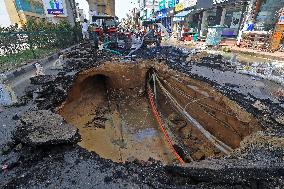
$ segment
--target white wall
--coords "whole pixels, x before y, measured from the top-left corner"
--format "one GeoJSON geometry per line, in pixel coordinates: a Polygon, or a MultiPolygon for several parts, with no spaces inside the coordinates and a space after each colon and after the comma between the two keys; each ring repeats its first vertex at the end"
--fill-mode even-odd
{"type": "Polygon", "coordinates": [[[7,11],[6,8],[4,1],[5,0],[0,0],[0,27],[6,27],[11,25],[11,22],[7,11]]]}

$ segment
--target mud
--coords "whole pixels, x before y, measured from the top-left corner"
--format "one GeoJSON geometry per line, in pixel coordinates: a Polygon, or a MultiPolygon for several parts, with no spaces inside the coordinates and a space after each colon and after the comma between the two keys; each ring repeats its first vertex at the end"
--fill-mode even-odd
{"type": "MultiPolygon", "coordinates": [[[[283,140],[284,134],[281,119],[284,113],[281,103],[267,92],[271,87],[264,87],[259,90],[259,83],[252,79],[233,72],[233,68],[228,68],[224,66],[215,66],[213,56],[211,63],[200,65],[202,59],[191,60],[187,59],[189,55],[197,53],[171,47],[163,47],[151,49],[144,49],[136,53],[136,60],[125,60],[104,52],[97,52],[87,43],[74,48],[66,54],[67,60],[64,70],[54,77],[36,78],[35,85],[31,85],[27,90],[29,94],[23,97],[23,103],[10,107],[6,107],[0,112],[1,124],[0,131],[1,137],[0,141],[1,151],[0,162],[1,166],[0,179],[0,188],[227,188],[283,188],[283,140]],[[145,91],[145,84],[148,80],[149,68],[154,68],[159,76],[164,86],[169,90],[179,103],[185,105],[191,102],[185,109],[196,119],[213,134],[225,143],[235,149],[231,154],[227,155],[222,154],[203,138],[173,107],[167,99],[159,86],[157,87],[158,101],[158,107],[169,126],[174,127],[174,132],[182,141],[189,150],[195,161],[182,166],[177,166],[174,159],[168,151],[168,147],[164,142],[158,126],[153,117],[145,91]],[[10,135],[17,129],[14,118],[25,112],[35,110],[48,110],[59,113],[69,122],[79,129],[79,133],[83,136],[79,145],[74,144],[64,145],[50,145],[38,148],[16,142],[10,135]]],[[[217,64],[221,59],[216,59],[217,64]]],[[[177,141],[175,145],[181,144],[177,141]]]]}
{"type": "MultiPolygon", "coordinates": [[[[167,66],[159,65],[152,61],[147,61],[131,64],[112,61],[114,62],[106,62],[97,68],[93,68],[80,72],[74,84],[71,88],[66,101],[58,108],[57,112],[61,115],[71,124],[79,128],[83,140],[78,144],[90,151],[94,151],[102,157],[117,162],[123,162],[136,159],[147,161],[150,157],[160,161],[164,164],[172,164],[176,161],[165,141],[162,133],[149,107],[148,99],[146,97],[145,87],[148,76],[149,70],[155,70],[168,85],[171,92],[181,104],[187,105],[186,110],[211,133],[220,140],[235,150],[239,146],[244,137],[261,129],[254,118],[242,108],[219,93],[205,83],[189,78],[174,71],[170,71],[167,66]]],[[[173,135],[183,143],[190,152],[194,160],[200,160],[216,156],[221,156],[225,155],[213,145],[203,136],[201,132],[187,122],[174,108],[163,95],[162,91],[158,89],[158,103],[161,114],[165,117],[164,122],[169,124],[173,131],[173,135]]]]}

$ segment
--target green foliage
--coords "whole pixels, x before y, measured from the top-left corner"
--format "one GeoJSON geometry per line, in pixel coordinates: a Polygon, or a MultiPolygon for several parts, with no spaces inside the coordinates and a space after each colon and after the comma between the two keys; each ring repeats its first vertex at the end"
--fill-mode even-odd
{"type": "Polygon", "coordinates": [[[43,20],[39,21],[34,19],[29,19],[24,27],[20,28],[16,25],[5,28],[0,28],[0,68],[5,64],[3,63],[12,62],[18,64],[19,61],[25,61],[42,57],[42,53],[51,49],[60,49],[68,47],[74,44],[79,42],[81,32],[78,28],[78,24],[72,27],[70,23],[66,20],[61,20],[58,24],[54,24],[43,20]]]}
{"type": "Polygon", "coordinates": [[[0,56],[0,73],[3,72],[16,68],[25,64],[35,59],[33,54],[37,54],[37,58],[43,58],[46,56],[56,52],[59,49],[55,48],[48,48],[46,49],[36,49],[32,51],[33,50],[24,50],[18,53],[13,54],[5,56],[0,56]]]}

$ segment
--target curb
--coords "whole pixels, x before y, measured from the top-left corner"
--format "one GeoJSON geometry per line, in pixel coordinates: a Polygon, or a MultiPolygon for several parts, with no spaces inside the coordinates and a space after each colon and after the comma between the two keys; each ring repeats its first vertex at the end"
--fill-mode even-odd
{"type": "Polygon", "coordinates": [[[234,53],[239,53],[251,56],[254,56],[258,58],[271,59],[271,60],[284,61],[284,58],[279,57],[275,56],[262,54],[258,54],[253,52],[249,52],[243,51],[232,49],[231,52],[234,53]]]}
{"type": "Polygon", "coordinates": [[[20,67],[14,70],[4,73],[5,77],[6,78],[2,81],[5,83],[11,83],[15,80],[22,75],[26,74],[29,72],[35,72],[36,70],[35,64],[38,63],[42,66],[45,67],[50,63],[55,60],[59,58],[59,54],[68,51],[72,48],[80,44],[75,44],[77,45],[74,45],[65,49],[61,50],[60,51],[42,59],[39,59],[29,63],[26,65],[20,67]]]}

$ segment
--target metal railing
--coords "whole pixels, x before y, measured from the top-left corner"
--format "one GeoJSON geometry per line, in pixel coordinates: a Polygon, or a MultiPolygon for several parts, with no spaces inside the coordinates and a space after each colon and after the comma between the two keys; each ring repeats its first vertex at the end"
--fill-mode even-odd
{"type": "MultiPolygon", "coordinates": [[[[78,42],[77,40],[75,31],[71,30],[67,31],[61,31],[56,30],[52,31],[46,31],[28,32],[24,31],[14,32],[0,32],[0,56],[6,56],[18,53],[25,50],[31,50],[34,52],[35,49],[61,48],[65,48],[74,44],[78,42]]],[[[34,58],[38,58],[36,54],[34,54],[34,58]]]]}

